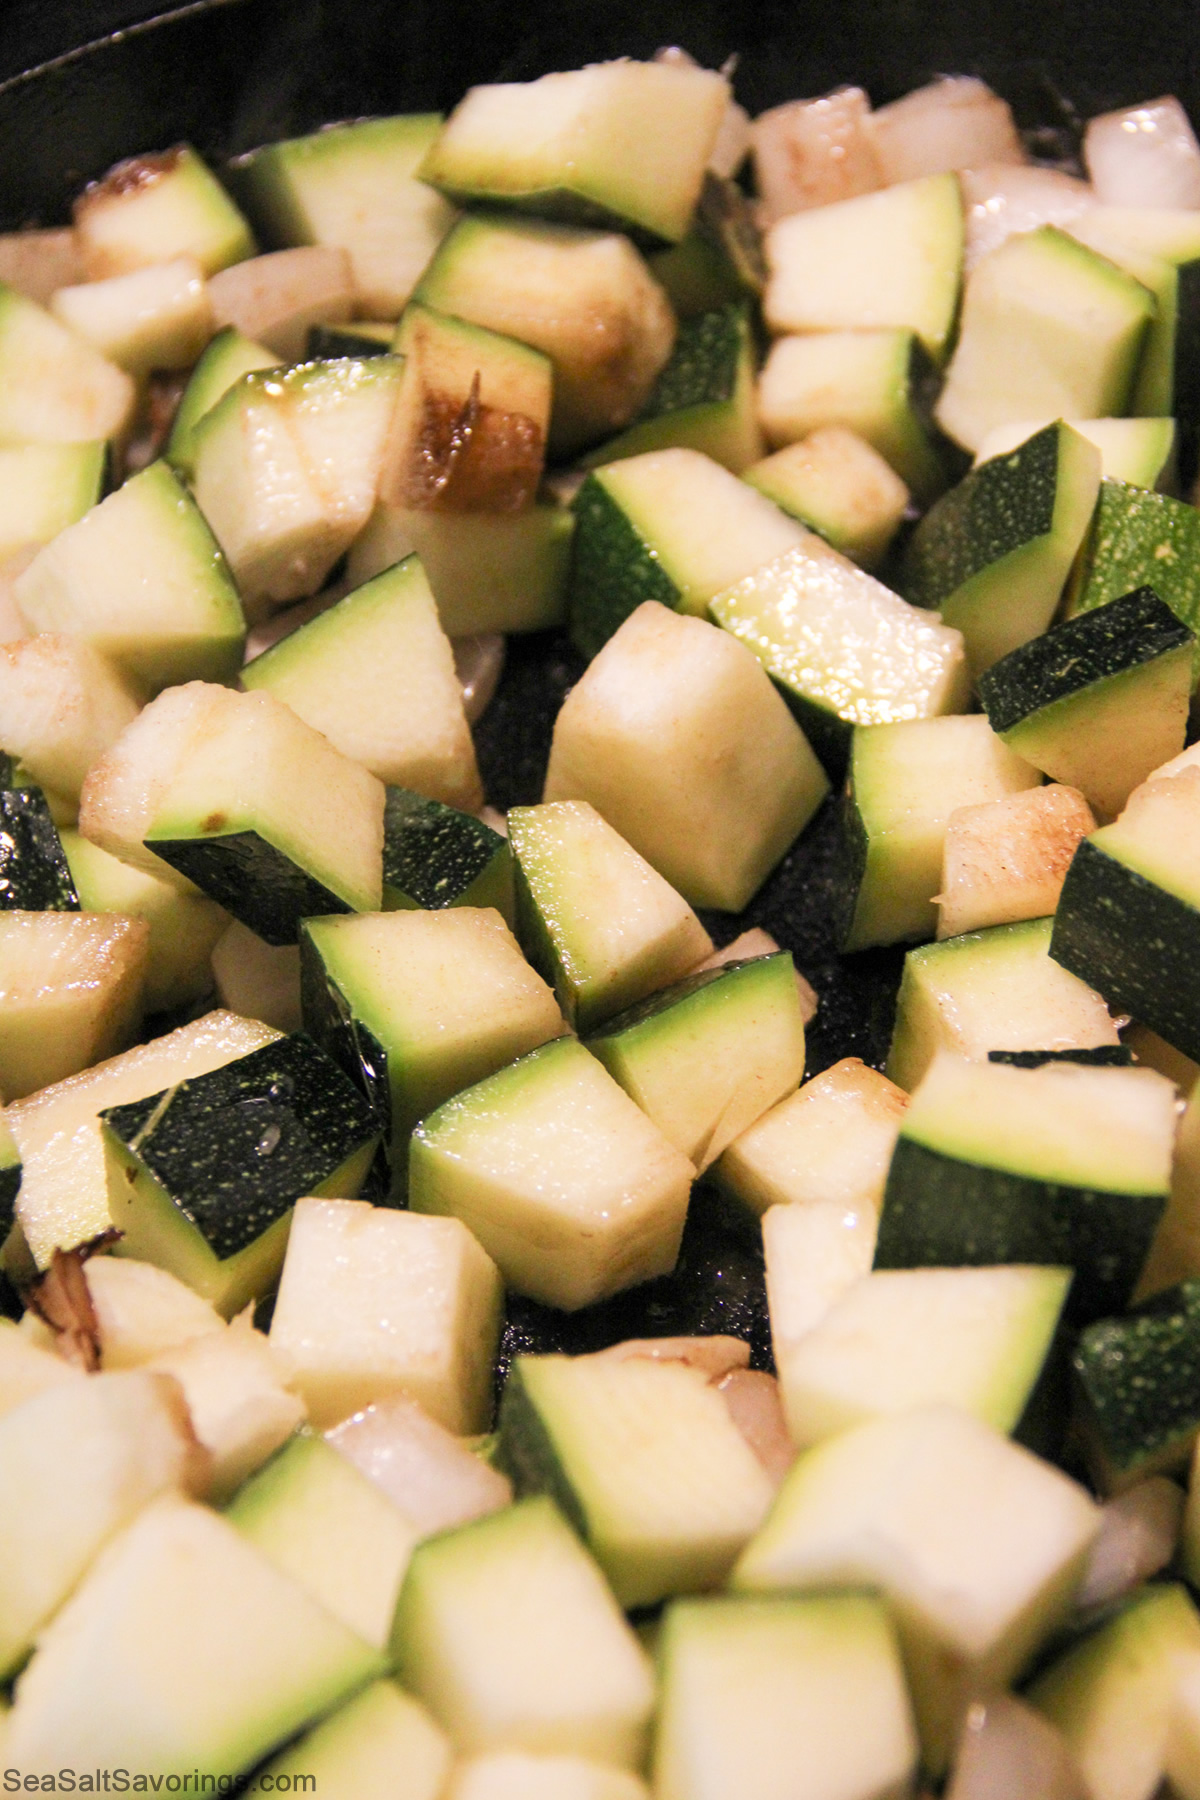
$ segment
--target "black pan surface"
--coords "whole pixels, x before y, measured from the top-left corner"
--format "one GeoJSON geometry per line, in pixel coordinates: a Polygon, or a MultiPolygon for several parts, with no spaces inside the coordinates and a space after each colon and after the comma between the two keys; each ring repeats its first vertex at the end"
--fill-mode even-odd
{"type": "MultiPolygon", "coordinates": [[[[940,73],[981,74],[1010,100],[1035,149],[1069,163],[1078,151],[1081,121],[1097,111],[1171,91],[1200,115],[1200,17],[1193,0],[1094,0],[1075,6],[1019,0],[841,0],[822,6],[777,0],[741,6],[720,0],[579,0],[522,6],[491,0],[204,0],[160,13],[134,0],[11,0],[0,8],[0,228],[64,220],[78,187],[124,155],[188,139],[214,161],[332,120],[373,113],[449,108],[473,81],[520,79],[617,55],[649,56],[659,45],[678,42],[710,66],[737,56],[736,92],[751,111],[850,81],[865,85],[878,104],[940,73]]],[[[626,1336],[726,1330],[752,1339],[755,1366],[771,1366],[759,1233],[702,1186],[697,1189],[677,1272],[571,1317],[512,1297],[500,1368],[519,1350],[591,1349],[626,1336]]],[[[809,1031],[809,1075],[850,1054],[879,1067],[886,1052],[902,955],[891,951],[839,959],[832,938],[834,803],[828,803],[742,916],[705,915],[715,941],[725,943],[749,925],[763,925],[787,948],[818,991],[821,1007],[809,1031]]],[[[559,633],[513,640],[500,690],[476,732],[488,798],[500,808],[539,800],[554,717],[583,662],[559,633]]]]}

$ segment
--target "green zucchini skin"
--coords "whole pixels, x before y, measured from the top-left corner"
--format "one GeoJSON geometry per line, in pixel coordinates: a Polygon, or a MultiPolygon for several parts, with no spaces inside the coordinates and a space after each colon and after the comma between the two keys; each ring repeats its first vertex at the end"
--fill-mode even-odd
{"type": "Polygon", "coordinates": [[[436,910],[455,905],[494,906],[511,925],[514,909],[512,859],[507,840],[482,821],[442,803],[398,787],[388,787],[385,805],[383,866],[384,910],[415,909],[436,910]]]}
{"type": "Polygon", "coordinates": [[[296,944],[303,918],[355,910],[254,830],[195,838],[148,840],[148,847],[190,880],[272,946],[296,944]]]}
{"type": "Polygon", "coordinates": [[[989,1050],[987,1060],[1027,1069],[1034,1069],[1051,1062],[1070,1062],[1086,1066],[1123,1067],[1134,1067],[1134,1056],[1126,1046],[1119,1044],[1060,1050],[989,1050]]]}
{"type": "Polygon", "coordinates": [[[57,830],[42,791],[33,787],[0,790],[0,910],[79,910],[79,900],[57,830]]]}
{"type": "MultiPolygon", "coordinates": [[[[22,1176],[22,1164],[19,1161],[0,1166],[0,1240],[6,1239],[15,1222],[15,1204],[20,1189],[22,1176]]],[[[0,1314],[4,1310],[0,1304],[0,1314]]]]}
{"type": "Polygon", "coordinates": [[[581,1538],[587,1543],[590,1523],[575,1487],[569,1482],[558,1457],[552,1436],[528,1391],[522,1375],[522,1357],[514,1357],[501,1395],[497,1424],[496,1466],[511,1479],[518,1498],[534,1494],[547,1494],[554,1500],[581,1538]]]}
{"type": "Polygon", "coordinates": [[[309,328],[304,357],[305,361],[332,360],[350,357],[360,359],[391,354],[390,342],[368,333],[359,332],[353,325],[338,326],[317,324],[309,328]]]}
{"type": "Polygon", "coordinates": [[[698,405],[727,401],[732,396],[749,313],[745,304],[734,304],[699,315],[682,322],[672,354],[659,375],[638,419],[646,420],[698,405]]]}
{"type": "Polygon", "coordinates": [[[982,465],[934,503],[909,540],[904,565],[904,596],[916,604],[936,609],[970,579],[1034,539],[1045,536],[1052,529],[1059,465],[1058,428],[1051,426],[1038,433],[1011,456],[982,465]]]}
{"type": "Polygon", "coordinates": [[[1102,481],[1094,520],[1069,590],[1068,609],[1073,615],[1109,604],[1143,584],[1150,584],[1181,621],[1195,632],[1200,630],[1200,513],[1183,501],[1109,478],[1102,481]]]}
{"type": "Polygon", "coordinates": [[[316,1192],[350,1155],[379,1135],[379,1120],[361,1093],[311,1038],[299,1033],[269,1044],[221,1068],[147,1098],[101,1111],[101,1123],[181,1210],[220,1261],[230,1258],[256,1241],[303,1196],[316,1192]]]}
{"type": "Polygon", "coordinates": [[[646,546],[629,519],[595,476],[589,474],[570,505],[576,521],[569,579],[571,635],[576,646],[587,658],[593,657],[642,603],[651,599],[675,609],[681,593],[663,567],[647,553],[646,546]]]}
{"type": "MultiPolygon", "coordinates": [[[[838,947],[843,950],[853,931],[859,895],[866,873],[869,848],[869,836],[851,786],[848,781],[839,804],[839,825],[831,888],[832,913],[838,947]]],[[[852,730],[844,745],[845,766],[848,770],[853,740],[852,730]]]]}
{"type": "Polygon", "coordinates": [[[681,321],[747,297],[758,298],[765,287],[766,271],[761,238],[749,199],[735,181],[716,176],[710,169],[706,174],[690,232],[680,243],[650,255],[649,268],[666,291],[681,321]]]}
{"type": "Polygon", "coordinates": [[[391,1140],[391,1094],[386,1050],[365,1022],[355,1016],[349,1001],[329,974],[307,930],[300,931],[300,968],[301,1010],[304,1026],[315,1043],[359,1089],[379,1122],[384,1144],[391,1140]]]}
{"type": "Polygon", "coordinates": [[[1097,1320],[1082,1332],[1072,1358],[1075,1379],[1084,1403],[1087,1434],[1104,1477],[1110,1485],[1124,1486],[1142,1475],[1177,1467],[1183,1462],[1200,1429],[1200,1281],[1192,1280],[1159,1294],[1124,1317],[1097,1320]]]}
{"type": "Polygon", "coordinates": [[[993,730],[1001,735],[1045,708],[1081,694],[1092,685],[1144,665],[1193,642],[1193,634],[1149,585],[1144,585],[1101,607],[1061,622],[1042,635],[1013,650],[979,677],[979,696],[993,730]]]}
{"type": "Polygon", "coordinates": [[[879,1268],[986,1266],[1008,1263],[1059,1264],[1076,1270],[1064,1315],[1080,1325],[1122,1311],[1133,1291],[1165,1204],[1165,1195],[1127,1195],[1048,1182],[952,1158],[901,1135],[892,1160],[882,1205],[874,1267],[879,1268]]]}
{"type": "Polygon", "coordinates": [[[1054,922],[1050,946],[1051,957],[1102,994],[1111,1011],[1130,1014],[1193,1059],[1200,1059],[1200,910],[1131,869],[1086,838],[1078,845],[1067,873],[1054,922]]]}

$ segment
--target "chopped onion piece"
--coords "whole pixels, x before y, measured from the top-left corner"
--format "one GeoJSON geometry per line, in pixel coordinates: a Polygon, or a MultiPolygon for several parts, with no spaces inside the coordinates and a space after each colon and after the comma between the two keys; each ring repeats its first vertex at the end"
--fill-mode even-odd
{"type": "Polygon", "coordinates": [[[759,115],[750,129],[758,190],[761,197],[760,223],[765,226],[793,213],[873,191],[883,184],[869,127],[870,101],[861,88],[843,88],[817,99],[791,102],[759,115]]]}
{"type": "MultiPolygon", "coordinates": [[[[693,973],[724,966],[733,961],[746,960],[777,952],[781,947],[771,935],[761,928],[753,927],[742,933],[723,948],[714,951],[697,965],[693,973]]],[[[800,970],[796,970],[795,975],[800,997],[803,1020],[806,1026],[817,1013],[819,1001],[816,991],[800,970]]]]}
{"type": "Polygon", "coordinates": [[[507,839],[509,834],[508,823],[506,815],[490,805],[484,805],[480,810],[477,816],[487,825],[501,836],[507,839]]]}
{"type": "Polygon", "coordinates": [[[998,1694],[970,1708],[960,1741],[952,1780],[946,1790],[945,1800],[1022,1800],[1085,1800],[1085,1788],[1059,1732],[1041,1715],[1010,1694],[998,1694]]]}
{"type": "Polygon", "coordinates": [[[735,1425],[766,1471],[777,1484],[781,1484],[796,1458],[796,1447],[789,1436],[777,1379],[766,1372],[746,1368],[732,1370],[717,1383],[735,1425]]]}
{"type": "Polygon", "coordinates": [[[214,947],[211,959],[217,993],[222,1006],[244,1017],[257,1019],[285,1033],[301,1029],[299,948],[295,945],[270,946],[240,921],[233,920],[214,947]]]}
{"type": "Polygon", "coordinates": [[[1102,1509],[1101,1529],[1091,1551],[1075,1604],[1081,1612],[1112,1603],[1165,1567],[1172,1559],[1178,1539],[1185,1497],[1176,1483],[1160,1476],[1147,1479],[1106,1503],[1102,1509]]]}
{"type": "Polygon", "coordinates": [[[1098,201],[1110,206],[1200,209],[1200,147],[1182,104],[1174,97],[1168,96],[1094,118],[1087,125],[1082,152],[1098,201]]]}
{"type": "Polygon", "coordinates": [[[423,1535],[450,1528],[501,1509],[512,1500],[509,1480],[476,1455],[465,1440],[455,1437],[404,1395],[394,1395],[376,1402],[326,1432],[326,1439],[384,1491],[423,1535]]]}
{"type": "Polygon", "coordinates": [[[938,173],[977,167],[983,164],[1023,164],[1026,158],[1008,105],[983,82],[973,77],[943,77],[874,112],[869,122],[883,181],[888,185],[938,173]]]}
{"type": "Polygon", "coordinates": [[[1066,226],[1097,202],[1090,185],[1055,169],[994,163],[960,174],[966,213],[965,267],[969,270],[982,258],[1014,234],[1032,231],[1045,225],[1066,226]]]}
{"type": "Polygon", "coordinates": [[[483,633],[452,640],[456,671],[463,693],[463,703],[468,723],[473,724],[482,716],[495,693],[504,664],[505,654],[505,639],[499,633],[483,633]]]}

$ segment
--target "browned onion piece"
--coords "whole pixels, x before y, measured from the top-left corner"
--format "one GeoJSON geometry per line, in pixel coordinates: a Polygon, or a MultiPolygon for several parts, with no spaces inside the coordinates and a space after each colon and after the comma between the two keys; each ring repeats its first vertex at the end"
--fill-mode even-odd
{"type": "Polygon", "coordinates": [[[778,1381],[766,1372],[746,1368],[733,1370],[717,1384],[735,1425],[776,1485],[781,1484],[794,1462],[797,1451],[787,1431],[778,1381]]]}
{"type": "Polygon", "coordinates": [[[946,1791],[945,1800],[1048,1800],[1086,1800],[1085,1789],[1060,1734],[1044,1717],[1006,1692],[976,1703],[970,1709],[959,1743],[953,1777],[946,1791]]]}
{"type": "Polygon", "coordinates": [[[509,1480],[474,1453],[468,1442],[453,1435],[404,1395],[394,1395],[376,1402],[326,1432],[327,1440],[383,1489],[423,1535],[457,1526],[502,1508],[513,1499],[509,1480]]]}
{"type": "Polygon", "coordinates": [[[473,724],[481,717],[494,695],[503,669],[505,657],[505,639],[498,633],[482,633],[453,640],[456,672],[463,691],[464,708],[468,722],[473,724]]]}
{"type": "Polygon", "coordinates": [[[1173,1482],[1159,1475],[1141,1482],[1103,1505],[1100,1533],[1093,1544],[1075,1604],[1081,1612],[1113,1602],[1165,1567],[1172,1559],[1178,1538],[1184,1503],[1183,1491],[1173,1482]]]}

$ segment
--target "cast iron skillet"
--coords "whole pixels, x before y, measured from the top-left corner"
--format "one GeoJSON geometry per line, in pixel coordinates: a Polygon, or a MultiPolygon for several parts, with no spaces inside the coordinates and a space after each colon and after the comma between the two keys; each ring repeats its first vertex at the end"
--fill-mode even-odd
{"type": "MultiPolygon", "coordinates": [[[[1200,19],[1193,0],[1090,0],[1075,6],[1013,0],[828,0],[823,6],[778,0],[740,6],[718,0],[570,0],[515,9],[507,0],[204,0],[157,14],[141,0],[8,0],[0,15],[0,228],[65,219],[72,194],[121,156],[187,139],[213,160],[337,119],[365,114],[449,108],[473,81],[520,79],[617,55],[648,56],[663,43],[679,43],[710,66],[737,54],[736,93],[752,111],[844,82],[864,84],[878,104],[940,73],[981,74],[1010,100],[1036,148],[1069,162],[1077,152],[1081,120],[1100,110],[1172,91],[1200,115],[1200,19]]],[[[626,1336],[726,1330],[751,1338],[757,1366],[771,1366],[758,1234],[702,1187],[696,1193],[678,1271],[604,1305],[570,1316],[511,1299],[501,1367],[520,1349],[583,1351],[626,1336]]],[[[756,923],[790,949],[820,995],[820,1010],[809,1032],[809,1074],[848,1054],[881,1065],[890,1033],[900,952],[836,957],[831,922],[835,809],[830,802],[741,917],[710,915],[705,920],[719,944],[756,923]]],[[[500,808],[539,800],[555,712],[583,665],[562,636],[513,640],[502,687],[476,733],[488,798],[500,808]]]]}

